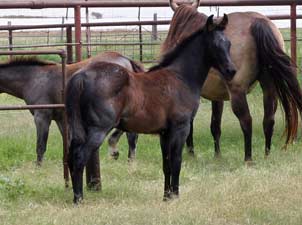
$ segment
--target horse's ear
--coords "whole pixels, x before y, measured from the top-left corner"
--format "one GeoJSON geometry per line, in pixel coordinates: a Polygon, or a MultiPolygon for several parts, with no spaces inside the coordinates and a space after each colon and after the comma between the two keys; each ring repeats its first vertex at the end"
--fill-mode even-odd
{"type": "Polygon", "coordinates": [[[219,28],[223,30],[225,29],[228,23],[228,17],[225,13],[223,17],[223,18],[219,24],[218,25],[219,28]]]}
{"type": "Polygon", "coordinates": [[[214,20],[213,19],[214,15],[212,15],[208,17],[206,24],[206,30],[208,31],[212,31],[216,28],[216,24],[214,24],[214,20]]]}

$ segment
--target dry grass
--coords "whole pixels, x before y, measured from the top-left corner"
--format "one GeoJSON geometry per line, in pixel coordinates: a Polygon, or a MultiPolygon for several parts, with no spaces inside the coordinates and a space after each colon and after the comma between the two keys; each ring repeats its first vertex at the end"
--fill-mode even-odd
{"type": "MultiPolygon", "coordinates": [[[[248,97],[254,121],[253,151],[255,164],[251,167],[246,166],[243,161],[243,138],[237,121],[227,104],[223,114],[222,159],[213,159],[213,144],[209,129],[210,113],[210,103],[203,100],[195,122],[195,129],[196,157],[192,158],[184,152],[184,157],[181,175],[180,198],[169,202],[162,202],[163,186],[163,175],[161,169],[161,157],[157,136],[140,135],[139,139],[137,160],[129,165],[126,158],[126,151],[127,147],[125,138],[120,142],[121,158],[117,161],[110,159],[107,154],[107,143],[100,150],[103,185],[103,192],[90,192],[86,190],[84,203],[78,206],[72,205],[72,192],[70,188],[66,190],[63,186],[61,140],[56,127],[52,127],[45,162],[42,168],[37,168],[33,162],[35,158],[35,131],[30,113],[1,114],[0,119],[2,128],[0,138],[0,224],[138,224],[274,224],[302,224],[302,163],[301,140],[289,147],[288,151],[280,151],[283,141],[281,137],[283,125],[280,110],[277,115],[276,130],[273,141],[272,154],[268,159],[264,159],[264,141],[262,131],[262,96],[258,90],[248,97]]],[[[15,101],[10,99],[1,101],[15,101]]]]}

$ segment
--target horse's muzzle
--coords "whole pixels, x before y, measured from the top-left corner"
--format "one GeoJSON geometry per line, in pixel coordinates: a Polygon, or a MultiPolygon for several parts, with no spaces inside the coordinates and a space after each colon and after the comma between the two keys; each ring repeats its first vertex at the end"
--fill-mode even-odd
{"type": "Polygon", "coordinates": [[[230,81],[231,80],[232,80],[237,71],[236,70],[235,68],[231,67],[230,68],[226,68],[226,75],[225,73],[226,77],[225,75],[226,80],[230,81]]]}

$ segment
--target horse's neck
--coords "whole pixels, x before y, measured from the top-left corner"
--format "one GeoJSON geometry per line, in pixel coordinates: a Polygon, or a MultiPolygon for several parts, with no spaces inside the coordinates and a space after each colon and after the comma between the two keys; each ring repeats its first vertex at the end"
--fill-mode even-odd
{"type": "Polygon", "coordinates": [[[23,69],[26,67],[22,67],[22,69],[21,69],[17,67],[8,67],[6,68],[0,68],[0,92],[9,94],[19,98],[23,98],[24,89],[26,88],[26,83],[30,80],[30,76],[29,78],[31,72],[27,72],[27,71],[23,69]]]}
{"type": "Polygon", "coordinates": [[[173,71],[176,72],[176,76],[185,82],[189,86],[191,90],[195,92],[199,95],[202,87],[207,75],[210,68],[206,63],[206,59],[205,46],[201,42],[201,37],[197,35],[191,42],[186,45],[182,51],[168,67],[173,71]]]}

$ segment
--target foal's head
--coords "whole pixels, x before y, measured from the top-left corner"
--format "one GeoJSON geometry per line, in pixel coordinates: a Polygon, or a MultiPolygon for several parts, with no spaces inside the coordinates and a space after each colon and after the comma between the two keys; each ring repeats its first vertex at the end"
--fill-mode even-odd
{"type": "Polygon", "coordinates": [[[205,38],[205,45],[208,58],[208,63],[216,69],[222,74],[223,78],[227,80],[231,80],[236,72],[235,67],[230,57],[230,51],[231,43],[224,34],[223,32],[228,22],[228,18],[225,13],[224,16],[220,23],[216,24],[213,20],[213,15],[208,18],[204,29],[206,33],[205,38]]]}

